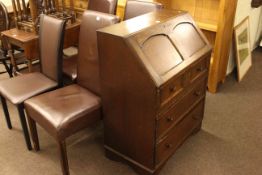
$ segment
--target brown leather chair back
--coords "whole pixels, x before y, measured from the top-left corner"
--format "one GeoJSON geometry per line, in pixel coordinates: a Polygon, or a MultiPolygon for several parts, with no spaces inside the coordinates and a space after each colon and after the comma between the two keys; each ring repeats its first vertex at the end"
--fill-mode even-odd
{"type": "Polygon", "coordinates": [[[9,21],[8,12],[6,7],[0,0],[0,31],[4,31],[9,29],[10,25],[9,21]]]}
{"type": "Polygon", "coordinates": [[[138,16],[163,8],[163,5],[160,3],[155,2],[151,2],[135,0],[128,0],[126,4],[125,10],[124,19],[125,20],[138,16]]]}
{"type": "Polygon", "coordinates": [[[47,16],[45,15],[41,15],[40,21],[39,44],[40,49],[40,54],[41,72],[51,79],[57,81],[59,85],[62,85],[62,70],[63,48],[64,35],[65,27],[65,21],[47,16]]]}
{"type": "Polygon", "coordinates": [[[119,22],[119,17],[109,14],[99,12],[86,10],[83,14],[82,21],[80,28],[79,45],[79,50],[77,68],[77,83],[81,86],[86,88],[97,94],[100,94],[100,88],[99,61],[98,57],[97,38],[96,30],[119,22]]]}
{"type": "Polygon", "coordinates": [[[88,3],[88,8],[86,9],[91,10],[98,11],[100,12],[112,14],[116,14],[117,0],[89,0],[88,3]]]}

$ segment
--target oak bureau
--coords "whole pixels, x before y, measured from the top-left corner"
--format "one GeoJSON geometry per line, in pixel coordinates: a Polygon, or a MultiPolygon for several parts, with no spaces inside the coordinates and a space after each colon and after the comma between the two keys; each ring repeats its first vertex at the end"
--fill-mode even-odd
{"type": "Polygon", "coordinates": [[[158,174],[163,165],[168,159],[191,134],[200,130],[204,112],[206,90],[210,57],[212,49],[209,43],[188,13],[180,11],[161,10],[137,17],[103,29],[98,31],[98,44],[99,48],[101,85],[105,133],[105,139],[104,144],[107,156],[113,159],[118,159],[126,162],[130,165],[140,174],[158,174]]]}

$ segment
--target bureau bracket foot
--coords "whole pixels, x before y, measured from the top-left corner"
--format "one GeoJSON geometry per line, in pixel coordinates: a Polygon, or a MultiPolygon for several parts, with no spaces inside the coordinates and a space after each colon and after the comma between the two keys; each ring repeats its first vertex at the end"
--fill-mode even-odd
{"type": "Polygon", "coordinates": [[[126,156],[125,156],[111,148],[107,146],[104,146],[105,150],[105,154],[107,158],[114,161],[121,162],[127,164],[131,167],[132,167],[135,172],[140,175],[158,175],[161,168],[160,168],[153,170],[147,168],[135,161],[126,156]]]}
{"type": "Polygon", "coordinates": [[[201,130],[202,126],[202,121],[198,124],[200,125],[196,125],[198,126],[193,130],[192,135],[195,135],[196,134],[201,130]]]}

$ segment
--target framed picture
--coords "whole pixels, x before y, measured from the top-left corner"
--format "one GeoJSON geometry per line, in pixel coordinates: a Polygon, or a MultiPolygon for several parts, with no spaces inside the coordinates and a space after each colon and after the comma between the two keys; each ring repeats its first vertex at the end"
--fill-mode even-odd
{"type": "Polygon", "coordinates": [[[236,60],[238,72],[238,81],[241,81],[251,66],[252,64],[251,54],[250,45],[249,26],[249,19],[247,16],[241,23],[235,27],[234,31],[235,39],[235,40],[236,60]]]}

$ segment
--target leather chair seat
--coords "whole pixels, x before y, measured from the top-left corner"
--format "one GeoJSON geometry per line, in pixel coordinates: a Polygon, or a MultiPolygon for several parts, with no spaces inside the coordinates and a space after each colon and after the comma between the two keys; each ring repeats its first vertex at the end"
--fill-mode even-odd
{"type": "Polygon", "coordinates": [[[89,91],[87,89],[83,88],[76,84],[66,87],[37,96],[25,101],[25,106],[28,115],[53,136],[58,139],[63,139],[84,128],[89,124],[100,119],[100,112],[101,102],[100,98],[89,91]]]}
{"type": "Polygon", "coordinates": [[[77,77],[77,59],[78,55],[76,55],[66,58],[63,59],[63,73],[73,81],[75,81],[77,77]]]}
{"type": "Polygon", "coordinates": [[[38,72],[33,72],[35,73],[29,73],[22,76],[18,76],[13,78],[1,81],[0,82],[0,89],[1,95],[8,99],[14,104],[18,104],[23,103],[23,101],[31,97],[42,93],[57,87],[57,82],[50,79],[44,75],[38,72]]]}

